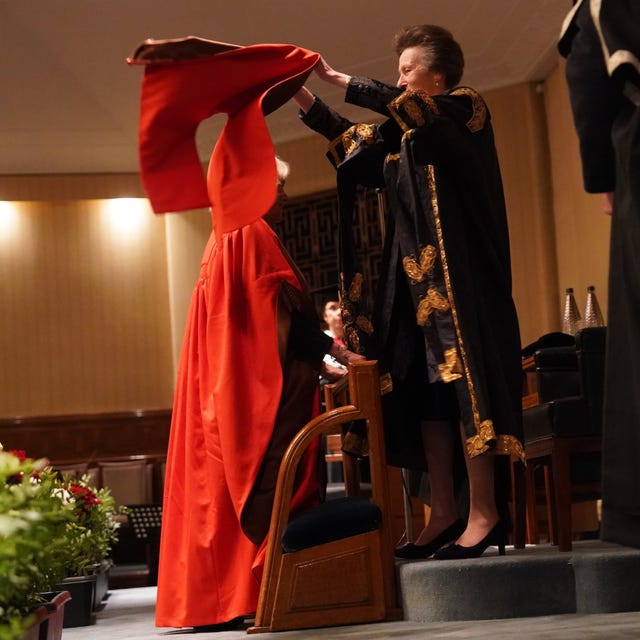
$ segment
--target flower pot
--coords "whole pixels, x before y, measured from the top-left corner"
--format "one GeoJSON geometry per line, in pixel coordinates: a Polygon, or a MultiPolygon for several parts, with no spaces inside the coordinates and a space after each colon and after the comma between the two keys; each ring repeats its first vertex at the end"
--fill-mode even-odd
{"type": "Polygon", "coordinates": [[[95,624],[96,618],[93,607],[94,603],[96,582],[96,574],[86,576],[80,576],[68,577],[56,586],[57,589],[70,591],[71,600],[65,605],[63,627],[66,628],[84,626],[95,624]]]}
{"type": "Polygon", "coordinates": [[[38,607],[31,613],[32,623],[19,640],[46,640],[46,628],[49,612],[46,607],[43,605],[38,607]],[[45,635],[41,635],[42,632],[45,635]]]}
{"type": "Polygon", "coordinates": [[[103,600],[105,600],[107,596],[109,584],[109,578],[110,566],[108,562],[103,562],[103,563],[96,565],[94,572],[96,576],[96,584],[94,598],[93,610],[96,611],[100,610],[104,607],[103,600]]]}
{"type": "Polygon", "coordinates": [[[46,635],[40,634],[39,640],[61,640],[64,620],[65,606],[71,599],[71,595],[69,591],[54,592],[48,595],[52,596],[44,605],[48,611],[48,616],[46,626],[46,635]]]}

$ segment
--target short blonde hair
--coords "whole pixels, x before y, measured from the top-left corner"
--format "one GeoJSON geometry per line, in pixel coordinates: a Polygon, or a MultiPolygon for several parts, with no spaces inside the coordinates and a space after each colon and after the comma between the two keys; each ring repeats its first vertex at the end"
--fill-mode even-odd
{"type": "Polygon", "coordinates": [[[278,182],[282,184],[286,181],[290,173],[290,165],[285,161],[276,155],[275,157],[277,173],[278,182]]]}

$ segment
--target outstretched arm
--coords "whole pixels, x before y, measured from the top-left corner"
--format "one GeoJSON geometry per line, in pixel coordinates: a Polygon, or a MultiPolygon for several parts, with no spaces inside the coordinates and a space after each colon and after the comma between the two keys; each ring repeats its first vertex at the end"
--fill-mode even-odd
{"type": "Polygon", "coordinates": [[[334,69],[322,58],[321,58],[314,68],[315,72],[320,79],[324,81],[344,89],[346,88],[351,78],[351,76],[340,72],[334,69]]]}

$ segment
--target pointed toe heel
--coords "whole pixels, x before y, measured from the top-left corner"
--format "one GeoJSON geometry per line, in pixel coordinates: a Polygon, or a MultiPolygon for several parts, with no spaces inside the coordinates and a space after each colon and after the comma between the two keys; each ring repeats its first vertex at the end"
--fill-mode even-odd
{"type": "Polygon", "coordinates": [[[486,550],[490,546],[497,546],[500,557],[506,555],[506,534],[501,522],[498,522],[482,540],[475,545],[468,547],[455,544],[451,544],[435,552],[434,558],[438,560],[461,559],[468,559],[480,557],[486,550]]]}
{"type": "Polygon", "coordinates": [[[401,547],[395,549],[394,554],[396,558],[405,559],[425,559],[431,556],[445,545],[457,539],[462,533],[466,526],[462,520],[458,520],[448,527],[431,541],[423,545],[419,545],[414,543],[408,543],[401,547]]]}

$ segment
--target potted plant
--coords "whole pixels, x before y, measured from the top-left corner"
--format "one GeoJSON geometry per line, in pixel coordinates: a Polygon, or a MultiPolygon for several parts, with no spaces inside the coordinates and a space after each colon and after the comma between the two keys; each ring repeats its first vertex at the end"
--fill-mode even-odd
{"type": "Polygon", "coordinates": [[[37,617],[34,613],[45,601],[38,593],[51,590],[52,585],[65,575],[64,552],[68,544],[66,537],[67,527],[72,520],[73,514],[60,498],[55,495],[57,481],[54,475],[46,471],[47,460],[30,460],[20,451],[3,451],[0,444],[0,576],[0,636],[5,640],[16,640],[24,637],[28,630],[33,628],[37,617]]]}
{"type": "Polygon", "coordinates": [[[65,570],[65,578],[56,586],[61,589],[69,589],[73,598],[65,613],[65,627],[90,625],[95,619],[94,613],[106,593],[108,582],[109,555],[117,537],[118,522],[115,501],[108,488],[96,488],[92,486],[88,475],[79,479],[65,478],[59,479],[56,492],[73,513],[73,517],[66,525],[65,536],[67,543],[62,559],[65,570]]]}

